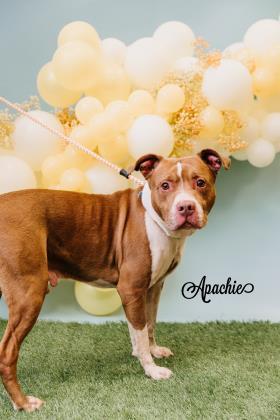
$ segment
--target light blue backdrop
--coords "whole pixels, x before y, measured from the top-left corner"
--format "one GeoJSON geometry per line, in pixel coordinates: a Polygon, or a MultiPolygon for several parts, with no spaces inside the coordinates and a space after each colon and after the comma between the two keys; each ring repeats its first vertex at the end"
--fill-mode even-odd
{"type": "MultiPolygon", "coordinates": [[[[278,157],[272,165],[261,171],[244,163],[234,161],[231,171],[222,173],[218,180],[218,199],[207,227],[188,240],[182,263],[174,274],[167,280],[160,306],[159,319],[166,321],[244,320],[265,319],[280,321],[280,234],[279,230],[280,222],[280,170],[278,157]],[[200,297],[186,302],[181,296],[181,285],[187,281],[197,282],[206,274],[210,282],[224,282],[229,276],[241,283],[252,282],[255,287],[254,293],[240,296],[217,296],[208,304],[202,303],[200,297]]],[[[140,1],[122,0],[59,0],[12,0],[8,1],[0,0],[0,94],[14,101],[22,101],[32,94],[36,94],[36,75],[41,66],[51,57],[56,45],[56,36],[62,26],[73,20],[86,20],[95,26],[102,38],[113,36],[129,43],[140,37],[150,35],[158,25],[167,20],[182,20],[191,26],[196,34],[206,38],[214,48],[222,48],[241,39],[247,27],[258,19],[268,17],[277,18],[280,11],[280,0],[210,0],[144,0],[140,1]]],[[[47,298],[40,318],[97,322],[123,319],[122,311],[108,318],[92,317],[81,310],[73,298],[73,282],[62,282],[47,298]]],[[[3,301],[0,305],[0,316],[6,317],[6,309],[3,301]]]]}

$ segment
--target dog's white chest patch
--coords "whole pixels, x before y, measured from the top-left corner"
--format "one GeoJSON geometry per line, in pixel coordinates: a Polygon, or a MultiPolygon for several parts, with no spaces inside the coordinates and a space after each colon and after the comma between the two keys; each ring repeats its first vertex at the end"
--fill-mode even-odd
{"type": "Polygon", "coordinates": [[[152,273],[151,282],[149,288],[153,285],[164,276],[170,268],[172,264],[179,262],[182,252],[183,245],[185,241],[184,237],[183,239],[178,239],[167,236],[154,220],[153,220],[146,211],[145,216],[145,225],[150,247],[152,262],[152,273]]]}

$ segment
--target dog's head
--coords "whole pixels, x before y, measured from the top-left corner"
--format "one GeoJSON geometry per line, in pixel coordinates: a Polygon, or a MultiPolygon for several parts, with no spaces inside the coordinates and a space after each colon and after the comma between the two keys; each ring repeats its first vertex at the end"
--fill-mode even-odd
{"type": "Polygon", "coordinates": [[[223,166],[227,170],[230,166],[230,159],[221,157],[216,151],[210,149],[204,149],[198,155],[180,158],[164,158],[160,156],[152,154],[146,155],[139,158],[135,165],[134,170],[141,172],[147,181],[142,193],[150,196],[146,198],[157,214],[162,220],[167,228],[172,231],[179,231],[186,234],[191,230],[202,228],[207,222],[207,217],[214,203],[216,194],[215,189],[215,182],[217,174],[223,166]]]}

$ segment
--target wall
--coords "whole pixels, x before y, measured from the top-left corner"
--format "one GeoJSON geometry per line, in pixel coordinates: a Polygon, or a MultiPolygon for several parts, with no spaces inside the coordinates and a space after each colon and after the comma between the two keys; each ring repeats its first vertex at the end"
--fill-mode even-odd
{"type": "MultiPolygon", "coordinates": [[[[166,284],[160,306],[159,319],[166,321],[250,320],[257,319],[280,321],[280,288],[279,265],[280,245],[279,224],[280,191],[279,187],[280,161],[279,156],[270,167],[260,170],[235,160],[231,170],[220,175],[217,184],[217,202],[206,228],[188,240],[182,263],[166,284]],[[186,301],[181,297],[181,286],[187,281],[199,282],[204,274],[210,283],[225,282],[228,277],[242,283],[252,282],[256,288],[252,294],[215,296],[209,304],[203,303],[199,297],[186,301]]],[[[111,0],[96,1],[92,0],[29,1],[12,0],[8,2],[0,0],[0,47],[1,55],[0,78],[0,93],[15,101],[22,101],[32,94],[36,94],[36,75],[41,65],[50,58],[55,47],[57,33],[64,24],[73,20],[86,20],[94,25],[102,37],[115,36],[128,43],[140,37],[149,35],[162,22],[175,19],[184,21],[192,27],[196,34],[206,38],[213,47],[221,48],[241,39],[247,27],[258,19],[266,17],[277,18],[280,8],[278,0],[248,0],[244,1],[200,0],[135,1],[121,0],[115,2],[111,0]]],[[[98,318],[85,314],[74,301],[72,282],[62,282],[46,299],[41,318],[79,321],[98,322],[123,319],[122,311],[110,317],[98,318]]],[[[2,300],[0,307],[0,317],[6,317],[6,308],[2,300]]]]}

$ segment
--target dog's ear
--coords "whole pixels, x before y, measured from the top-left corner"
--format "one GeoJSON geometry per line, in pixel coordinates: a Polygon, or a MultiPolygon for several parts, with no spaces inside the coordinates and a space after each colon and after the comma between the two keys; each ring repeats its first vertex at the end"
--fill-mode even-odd
{"type": "Polygon", "coordinates": [[[136,162],[134,166],[133,170],[141,172],[143,176],[147,179],[151,174],[158,164],[163,158],[161,156],[153,154],[148,154],[139,158],[136,162]]]}
{"type": "Polygon", "coordinates": [[[198,155],[216,175],[222,167],[227,170],[229,169],[231,164],[231,160],[227,157],[222,157],[219,153],[214,150],[210,149],[205,149],[201,151],[198,155]]]}

